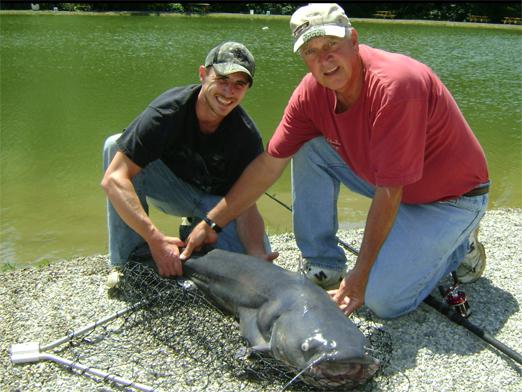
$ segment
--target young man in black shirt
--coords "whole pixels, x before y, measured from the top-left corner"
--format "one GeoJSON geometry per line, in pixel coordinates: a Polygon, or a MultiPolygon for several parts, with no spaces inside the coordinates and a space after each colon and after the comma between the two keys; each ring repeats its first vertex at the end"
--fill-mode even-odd
{"type": "Polygon", "coordinates": [[[232,42],[225,42],[212,49],[199,69],[200,84],[173,88],[160,95],[133,121],[123,133],[109,137],[104,146],[104,175],[102,185],[108,197],[109,252],[111,266],[121,267],[129,258],[132,252],[147,245],[161,275],[165,276],[182,275],[182,265],[179,258],[179,248],[185,244],[178,238],[166,235],[155,226],[148,215],[148,201],[164,212],[176,216],[194,216],[204,220],[219,234],[215,247],[263,257],[272,261],[278,254],[271,253],[264,229],[264,224],[255,204],[233,222],[221,228],[207,218],[206,214],[228,191],[247,165],[263,151],[262,140],[254,123],[239,105],[253,82],[255,63],[252,55],[243,44],[232,42]]]}

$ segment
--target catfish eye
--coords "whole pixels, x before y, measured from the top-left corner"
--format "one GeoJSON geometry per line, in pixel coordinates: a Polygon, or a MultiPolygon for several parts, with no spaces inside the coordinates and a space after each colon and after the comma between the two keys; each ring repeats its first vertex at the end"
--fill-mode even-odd
{"type": "Polygon", "coordinates": [[[308,342],[306,341],[301,344],[301,349],[303,352],[307,352],[309,350],[310,346],[308,342]]]}

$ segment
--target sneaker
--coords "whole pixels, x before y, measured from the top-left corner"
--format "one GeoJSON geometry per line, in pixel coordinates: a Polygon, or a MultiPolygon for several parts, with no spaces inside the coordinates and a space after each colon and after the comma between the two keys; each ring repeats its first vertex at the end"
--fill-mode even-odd
{"type": "Polygon", "coordinates": [[[121,267],[112,267],[108,275],[105,283],[105,287],[107,291],[107,297],[114,299],[121,299],[122,294],[121,281],[122,283],[123,273],[121,267]]]}
{"type": "Polygon", "coordinates": [[[306,259],[301,259],[301,272],[306,276],[308,280],[326,290],[331,290],[339,288],[340,283],[346,274],[346,266],[340,271],[336,269],[322,267],[313,265],[310,261],[306,259]]]}
{"type": "Polygon", "coordinates": [[[106,282],[106,287],[108,290],[116,288],[118,288],[123,274],[122,273],[121,268],[117,267],[112,267],[112,268],[107,277],[106,282]]]}
{"type": "Polygon", "coordinates": [[[464,258],[456,271],[456,274],[459,281],[463,283],[472,283],[479,279],[483,274],[486,264],[486,255],[484,245],[478,241],[478,233],[479,229],[478,227],[470,234],[469,241],[469,246],[468,253],[464,258]]]}

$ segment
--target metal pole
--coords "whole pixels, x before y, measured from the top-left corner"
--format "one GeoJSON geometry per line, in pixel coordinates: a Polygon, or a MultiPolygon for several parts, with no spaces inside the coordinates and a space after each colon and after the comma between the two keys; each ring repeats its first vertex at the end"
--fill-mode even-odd
{"type": "Polygon", "coordinates": [[[75,331],[73,331],[69,334],[51,343],[41,347],[41,351],[47,351],[52,349],[62,344],[72,340],[74,338],[82,335],[92,330],[101,325],[113,320],[142,306],[146,304],[149,301],[140,301],[140,302],[119,311],[114,314],[101,319],[93,323],[87,325],[75,331]]]}
{"type": "Polygon", "coordinates": [[[128,307],[77,330],[72,332],[66,336],[44,346],[40,346],[38,342],[33,342],[17,344],[12,345],[9,352],[11,360],[14,364],[36,362],[43,360],[49,360],[68,367],[80,370],[81,374],[88,373],[127,387],[131,387],[146,392],[151,392],[155,390],[148,386],[130,381],[121,377],[95,369],[92,369],[86,366],[43,351],[52,349],[58,346],[86,333],[103,324],[113,320],[142,306],[148,303],[149,301],[144,300],[128,307]]]}
{"type": "Polygon", "coordinates": [[[153,392],[154,388],[138,383],[133,382],[123,378],[100,370],[94,369],[76,362],[71,361],[53,354],[43,353],[40,356],[40,360],[49,360],[67,367],[76,369],[82,372],[80,374],[88,373],[101,378],[108,381],[116,383],[128,388],[134,388],[146,392],[153,392]]]}

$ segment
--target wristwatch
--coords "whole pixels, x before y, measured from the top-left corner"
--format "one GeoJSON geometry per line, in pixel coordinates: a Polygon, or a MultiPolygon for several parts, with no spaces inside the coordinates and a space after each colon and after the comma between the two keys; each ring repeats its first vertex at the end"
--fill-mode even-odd
{"type": "Polygon", "coordinates": [[[220,233],[222,230],[223,229],[207,216],[203,216],[203,221],[205,221],[209,227],[217,233],[220,233]]]}

